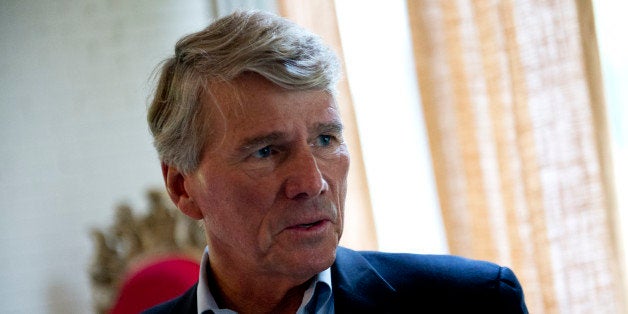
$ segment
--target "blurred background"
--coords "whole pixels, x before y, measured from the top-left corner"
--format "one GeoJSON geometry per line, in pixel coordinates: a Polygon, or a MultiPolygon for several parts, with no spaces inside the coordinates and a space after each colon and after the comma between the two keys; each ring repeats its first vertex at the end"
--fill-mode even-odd
{"type": "Polygon", "coordinates": [[[348,213],[351,220],[344,245],[357,248],[424,253],[450,253],[491,260],[511,266],[521,278],[533,313],[618,313],[625,310],[627,200],[625,191],[628,136],[628,46],[625,40],[627,5],[616,1],[498,1],[442,3],[435,1],[331,1],[333,12],[311,12],[324,1],[290,1],[134,0],[62,0],[58,1],[4,0],[0,2],[0,137],[0,300],[4,313],[93,313],[93,304],[88,270],[96,252],[89,230],[111,225],[118,205],[127,204],[140,213],[148,206],[147,190],[162,187],[161,170],[144,117],[152,86],[151,75],[159,62],[173,53],[174,44],[181,36],[204,28],[212,19],[241,7],[258,8],[280,13],[308,25],[306,14],[317,14],[337,27],[336,47],[344,57],[347,106],[355,127],[352,172],[364,188],[350,196],[348,213]],[[512,111],[510,128],[481,119],[499,111],[512,111]],[[551,88],[559,77],[585,78],[559,87],[549,94],[529,92],[551,88]],[[508,180],[496,173],[531,167],[538,170],[531,180],[512,171],[508,180]],[[541,70],[519,72],[520,67],[554,71],[547,81],[537,76],[541,70]],[[457,60],[446,54],[451,51],[476,51],[457,60]],[[514,168],[499,154],[520,156],[514,168]],[[536,18],[543,18],[547,27],[533,32],[536,18]],[[502,147],[511,131],[515,150],[502,147]],[[551,56],[550,62],[531,65],[540,56],[551,56]],[[512,46],[540,41],[549,45],[524,45],[515,52],[512,46]],[[490,43],[474,38],[492,35],[490,43]],[[459,85],[449,77],[466,77],[459,85]],[[461,128],[473,124],[474,133],[461,128]],[[540,280],[550,274],[550,285],[540,280]],[[478,198],[474,188],[484,186],[478,198]],[[495,195],[509,195],[508,199],[496,199],[495,195]],[[503,86],[491,92],[491,84],[503,86]]]}

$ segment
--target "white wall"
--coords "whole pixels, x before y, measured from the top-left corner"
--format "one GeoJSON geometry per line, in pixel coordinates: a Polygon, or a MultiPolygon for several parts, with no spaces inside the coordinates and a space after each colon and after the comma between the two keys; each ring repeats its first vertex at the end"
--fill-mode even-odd
{"type": "Polygon", "coordinates": [[[92,311],[87,270],[93,250],[88,228],[103,227],[111,222],[114,207],[118,202],[127,201],[138,210],[145,207],[144,191],[148,187],[161,185],[160,171],[145,121],[145,110],[149,75],[156,64],[173,50],[174,42],[182,35],[206,25],[210,12],[205,1],[149,0],[136,1],[65,0],[47,1],[25,0],[2,0],[0,5],[0,134],[2,141],[0,152],[0,304],[2,313],[88,313],[92,311]]]}

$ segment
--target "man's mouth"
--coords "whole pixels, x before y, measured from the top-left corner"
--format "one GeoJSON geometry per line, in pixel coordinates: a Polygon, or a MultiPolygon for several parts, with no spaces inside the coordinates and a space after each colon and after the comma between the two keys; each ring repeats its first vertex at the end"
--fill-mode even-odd
{"type": "Polygon", "coordinates": [[[317,222],[305,224],[301,224],[296,226],[298,228],[309,228],[319,223],[318,220],[317,222]]]}
{"type": "Polygon", "coordinates": [[[324,221],[325,220],[320,220],[310,223],[298,224],[291,227],[291,229],[308,229],[319,225],[323,223],[324,221]]]}

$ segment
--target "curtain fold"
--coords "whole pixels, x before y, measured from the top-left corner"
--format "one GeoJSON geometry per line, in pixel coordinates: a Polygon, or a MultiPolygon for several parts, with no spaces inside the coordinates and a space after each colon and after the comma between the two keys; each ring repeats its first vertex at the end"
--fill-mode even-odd
{"type": "Polygon", "coordinates": [[[521,279],[531,313],[621,313],[625,311],[619,263],[612,220],[614,209],[612,187],[608,174],[608,153],[600,83],[590,2],[577,0],[549,1],[468,1],[408,0],[408,9],[413,39],[417,74],[437,185],[450,251],[455,254],[494,261],[511,266],[521,279]]]}
{"type": "MultiPolygon", "coordinates": [[[[351,157],[351,164],[348,179],[348,189],[345,210],[344,231],[341,241],[342,245],[356,249],[376,250],[378,246],[372,210],[372,206],[368,188],[355,114],[349,86],[345,74],[345,79],[341,80],[338,88],[339,94],[337,99],[345,128],[344,136],[348,146],[351,157]]],[[[335,5],[333,0],[299,1],[277,0],[279,13],[322,37],[337,53],[341,60],[343,59],[342,47],[336,17],[335,5]]]]}

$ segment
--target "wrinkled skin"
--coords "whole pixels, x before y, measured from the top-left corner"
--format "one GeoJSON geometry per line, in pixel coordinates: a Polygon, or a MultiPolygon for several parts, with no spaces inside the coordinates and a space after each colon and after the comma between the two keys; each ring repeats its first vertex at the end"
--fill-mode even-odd
{"type": "Polygon", "coordinates": [[[245,312],[250,309],[280,312],[284,309],[296,310],[309,279],[332,264],[335,258],[335,251],[342,234],[344,204],[349,163],[349,154],[342,137],[342,123],[334,97],[324,91],[287,91],[254,74],[246,74],[229,83],[214,83],[210,85],[214,97],[205,96],[205,105],[214,106],[208,119],[213,128],[197,170],[185,176],[172,166],[162,165],[164,175],[170,196],[182,212],[204,222],[209,250],[211,271],[218,286],[221,302],[233,309],[245,312]]]}

